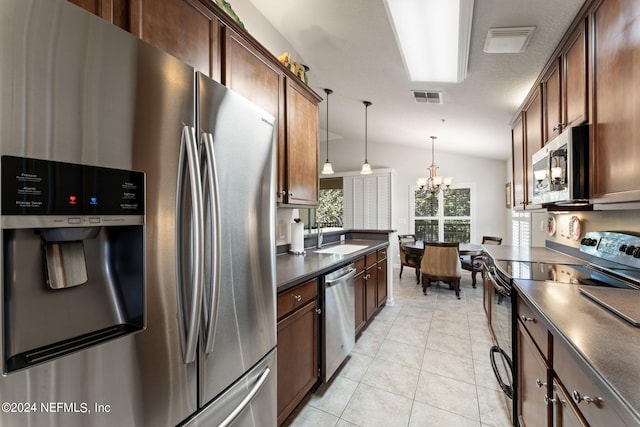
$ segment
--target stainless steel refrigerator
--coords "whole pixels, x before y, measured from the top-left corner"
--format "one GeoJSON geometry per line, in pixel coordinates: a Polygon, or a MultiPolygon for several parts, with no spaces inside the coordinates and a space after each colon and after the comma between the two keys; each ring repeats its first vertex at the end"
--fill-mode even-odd
{"type": "Polygon", "coordinates": [[[275,215],[274,118],[189,66],[63,0],[1,0],[0,5],[0,153],[2,157],[2,257],[0,402],[0,425],[59,426],[208,426],[217,425],[260,426],[276,424],[275,215]]]}

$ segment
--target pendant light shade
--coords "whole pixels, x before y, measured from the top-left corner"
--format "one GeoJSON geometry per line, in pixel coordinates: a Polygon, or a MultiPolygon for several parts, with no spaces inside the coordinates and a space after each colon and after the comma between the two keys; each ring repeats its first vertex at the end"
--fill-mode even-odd
{"type": "Polygon", "coordinates": [[[323,168],[321,174],[326,175],[333,174],[334,172],[331,164],[329,160],[329,95],[333,93],[332,89],[325,88],[324,90],[327,96],[326,97],[326,148],[327,154],[325,163],[323,168]]]}
{"type": "Polygon", "coordinates": [[[365,139],[364,137],[365,143],[365,158],[360,174],[371,174],[372,172],[371,168],[368,162],[367,156],[368,144],[367,138],[368,118],[368,107],[373,104],[368,101],[363,101],[365,108],[365,139]]]}

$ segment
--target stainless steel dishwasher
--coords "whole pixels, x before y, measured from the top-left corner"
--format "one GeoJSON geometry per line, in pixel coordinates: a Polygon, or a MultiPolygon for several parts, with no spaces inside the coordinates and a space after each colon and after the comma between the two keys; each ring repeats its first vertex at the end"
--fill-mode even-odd
{"type": "Polygon", "coordinates": [[[353,263],[324,276],[324,364],[324,382],[329,381],[337,369],[349,354],[355,345],[355,318],[354,295],[354,278],[356,270],[353,263]]]}

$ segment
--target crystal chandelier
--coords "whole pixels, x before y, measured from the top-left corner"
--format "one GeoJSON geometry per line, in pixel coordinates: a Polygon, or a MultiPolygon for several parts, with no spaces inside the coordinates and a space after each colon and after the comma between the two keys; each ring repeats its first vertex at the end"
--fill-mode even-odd
{"type": "Polygon", "coordinates": [[[416,182],[419,187],[419,191],[425,194],[435,194],[441,191],[445,194],[449,192],[452,181],[452,177],[448,176],[441,176],[437,175],[438,166],[435,164],[434,147],[436,136],[431,136],[432,163],[428,168],[429,174],[429,178],[418,178],[416,182]]]}

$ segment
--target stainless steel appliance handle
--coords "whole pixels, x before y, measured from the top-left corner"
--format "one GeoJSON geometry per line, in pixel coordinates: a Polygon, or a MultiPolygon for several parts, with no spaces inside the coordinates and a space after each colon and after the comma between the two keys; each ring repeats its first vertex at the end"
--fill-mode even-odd
{"type": "Polygon", "coordinates": [[[501,280],[498,278],[496,273],[488,272],[487,276],[492,284],[496,291],[504,297],[510,297],[511,294],[508,288],[503,285],[501,280]]]}
{"type": "Polygon", "coordinates": [[[221,274],[220,270],[221,258],[221,232],[219,185],[216,162],[213,143],[213,135],[209,133],[204,133],[202,137],[205,156],[205,177],[209,191],[209,203],[212,220],[211,228],[212,262],[211,283],[208,284],[211,296],[208,309],[209,314],[208,319],[208,324],[205,325],[205,353],[212,353],[214,341],[218,308],[221,274]]]}
{"type": "Polygon", "coordinates": [[[347,280],[355,276],[356,269],[354,268],[350,268],[348,272],[345,274],[336,278],[325,280],[325,287],[329,287],[334,285],[341,281],[347,280]]]}
{"type": "MultiPolygon", "coordinates": [[[[182,353],[184,363],[191,363],[195,361],[198,338],[202,301],[203,283],[204,243],[202,232],[204,226],[203,215],[203,200],[195,133],[195,129],[184,125],[182,132],[179,161],[178,180],[183,181],[185,155],[188,171],[188,176],[191,193],[191,230],[190,234],[191,254],[190,276],[191,280],[191,304],[187,319],[185,318],[186,288],[187,284],[183,280],[182,256],[176,256],[178,315],[181,333],[182,353]]],[[[178,182],[177,206],[176,243],[177,254],[184,250],[182,244],[184,238],[182,230],[182,213],[185,208],[182,188],[183,182],[178,182]]]]}
{"type": "Polygon", "coordinates": [[[219,425],[219,427],[225,427],[230,425],[254,399],[265,383],[271,371],[269,367],[267,367],[257,380],[255,385],[239,404],[219,425]]]}

